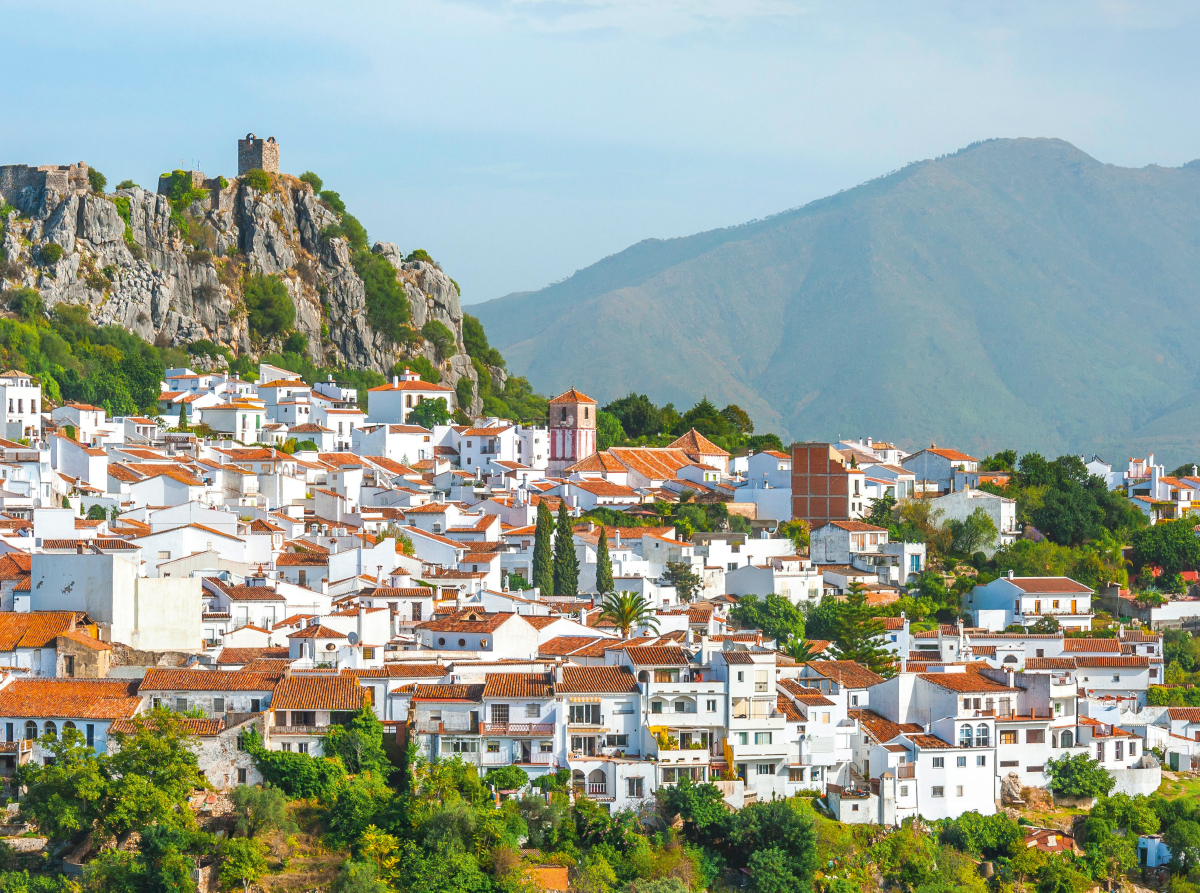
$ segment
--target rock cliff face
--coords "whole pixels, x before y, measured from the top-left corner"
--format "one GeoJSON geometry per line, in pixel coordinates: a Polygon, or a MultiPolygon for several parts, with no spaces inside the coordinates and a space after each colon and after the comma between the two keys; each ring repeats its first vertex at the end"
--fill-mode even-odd
{"type": "Polygon", "coordinates": [[[455,355],[444,359],[430,343],[395,344],[368,323],[366,285],[356,272],[347,240],[321,234],[339,222],[338,214],[316,196],[308,183],[280,174],[264,192],[236,179],[210,191],[173,219],[170,199],[137,187],[100,195],[87,190],[25,187],[11,197],[12,207],[0,220],[0,244],[9,263],[0,265],[0,290],[21,286],[38,289],[48,307],[62,302],[88,305],[94,323],[119,325],[158,345],[186,345],[204,338],[240,354],[280,350],[282,338],[261,341],[249,328],[242,290],[246,276],[256,273],[275,275],[285,284],[296,308],[295,330],[308,337],[310,358],[317,364],[389,372],[396,363],[423,355],[440,371],[442,383],[454,389],[461,377],[471,379],[473,398],[468,414],[482,411],[475,371],[464,348],[459,292],[448,276],[429,262],[406,262],[397,245],[377,241],[372,250],[390,262],[409,301],[413,328],[418,331],[429,320],[438,320],[455,334],[455,355]],[[63,249],[58,259],[44,249],[53,244],[63,249]]]}

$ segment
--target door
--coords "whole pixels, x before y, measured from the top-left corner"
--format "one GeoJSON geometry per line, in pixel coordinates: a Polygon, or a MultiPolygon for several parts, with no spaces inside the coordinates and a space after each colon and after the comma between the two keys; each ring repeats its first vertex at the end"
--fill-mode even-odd
{"type": "Polygon", "coordinates": [[[1077,601],[1072,599],[1071,604],[1071,614],[1073,615],[1078,613],[1077,606],[1077,601]]]}
{"type": "Polygon", "coordinates": [[[527,740],[520,741],[521,751],[521,762],[526,763],[532,763],[532,751],[531,742],[527,740]]]}
{"type": "Polygon", "coordinates": [[[470,728],[473,732],[478,730],[479,722],[479,711],[470,711],[470,728]]]}

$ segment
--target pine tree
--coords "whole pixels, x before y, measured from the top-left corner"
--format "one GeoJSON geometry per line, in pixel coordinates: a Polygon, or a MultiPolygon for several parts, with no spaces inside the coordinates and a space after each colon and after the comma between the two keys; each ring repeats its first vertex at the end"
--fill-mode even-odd
{"type": "Polygon", "coordinates": [[[865,587],[856,581],[848,586],[847,601],[839,606],[833,647],[838,659],[854,661],[885,677],[895,675],[895,656],[884,647],[884,626],[881,618],[873,615],[871,607],[867,604],[865,587]]]}
{"type": "Polygon", "coordinates": [[[614,591],[614,586],[611,561],[608,550],[606,529],[602,526],[599,531],[599,538],[597,550],[596,585],[597,592],[602,595],[614,591]]]}
{"type": "Polygon", "coordinates": [[[552,544],[554,524],[548,507],[544,501],[539,503],[537,516],[532,573],[533,577],[533,586],[539,589],[542,596],[553,595],[553,575],[552,544]]]}
{"type": "Polygon", "coordinates": [[[573,538],[574,531],[565,501],[561,501],[559,508],[554,546],[553,573],[554,595],[574,597],[578,591],[578,562],[573,538]]]}
{"type": "Polygon", "coordinates": [[[187,419],[185,407],[181,402],[178,423],[178,431],[186,431],[187,427],[187,419]]]}

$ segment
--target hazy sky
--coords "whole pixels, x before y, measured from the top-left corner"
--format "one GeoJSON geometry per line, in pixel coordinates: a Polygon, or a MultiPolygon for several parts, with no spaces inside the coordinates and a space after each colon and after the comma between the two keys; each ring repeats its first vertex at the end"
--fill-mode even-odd
{"type": "Polygon", "coordinates": [[[643,238],[680,236],[771,214],[989,136],[1058,136],[1103,161],[1121,165],[1180,164],[1199,156],[1197,6],[1171,3],[805,3],[788,0],[426,0],[393,3],[63,2],[39,5],[0,1],[5,74],[0,103],[0,164],[88,161],[115,182],[128,176],[151,188],[159,171],[197,163],[208,174],[236,174],[236,139],[249,131],[278,138],[284,171],[316,170],[378,239],[427,249],[461,285],[466,303],[543,286],[643,238]]]}

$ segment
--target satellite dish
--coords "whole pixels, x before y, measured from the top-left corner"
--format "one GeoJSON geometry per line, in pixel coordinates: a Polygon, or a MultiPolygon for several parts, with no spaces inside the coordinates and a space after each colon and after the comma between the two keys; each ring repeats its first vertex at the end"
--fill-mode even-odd
{"type": "Polygon", "coordinates": [[[347,637],[350,645],[354,646],[359,643],[359,636],[356,631],[349,632],[347,637]]]}

